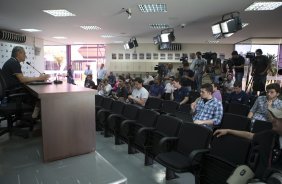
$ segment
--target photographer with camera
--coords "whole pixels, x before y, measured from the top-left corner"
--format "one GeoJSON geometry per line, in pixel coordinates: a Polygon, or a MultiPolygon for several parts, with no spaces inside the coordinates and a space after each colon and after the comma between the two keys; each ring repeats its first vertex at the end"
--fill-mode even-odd
{"type": "Polygon", "coordinates": [[[242,80],[244,75],[244,67],[245,61],[244,57],[240,56],[242,55],[239,55],[237,51],[233,51],[232,53],[232,57],[231,60],[233,64],[233,67],[235,71],[235,80],[241,82],[242,84],[242,80]]]}
{"type": "Polygon", "coordinates": [[[183,62],[183,68],[179,68],[178,71],[179,71],[179,75],[181,82],[181,84],[185,87],[187,87],[189,91],[191,91],[193,87],[194,90],[194,73],[189,67],[189,63],[187,62],[183,62]]]}
{"type": "Polygon", "coordinates": [[[265,92],[265,87],[267,75],[267,71],[268,71],[270,67],[270,63],[268,58],[264,55],[262,55],[263,53],[261,49],[257,49],[255,53],[256,55],[252,64],[252,68],[253,84],[253,94],[256,95],[259,90],[261,94],[265,92]]]}
{"type": "Polygon", "coordinates": [[[202,83],[202,79],[204,74],[206,70],[207,65],[207,61],[206,60],[202,58],[202,53],[198,51],[197,53],[196,51],[196,57],[192,62],[191,67],[195,74],[194,73],[194,77],[196,88],[196,90],[199,92],[201,88],[202,83]]]}

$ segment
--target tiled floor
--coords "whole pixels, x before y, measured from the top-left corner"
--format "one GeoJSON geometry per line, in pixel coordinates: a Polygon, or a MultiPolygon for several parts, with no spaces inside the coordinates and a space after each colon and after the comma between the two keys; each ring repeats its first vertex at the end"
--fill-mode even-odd
{"type": "Polygon", "coordinates": [[[126,144],[115,146],[113,138],[105,138],[98,133],[97,134],[97,146],[96,153],[92,153],[80,156],[70,158],[54,162],[46,163],[42,163],[41,138],[36,138],[24,139],[15,137],[11,140],[6,136],[0,136],[0,184],[84,184],[124,183],[124,178],[127,178],[127,183],[132,184],[179,184],[183,183],[188,184],[194,184],[194,177],[189,173],[179,174],[180,177],[174,180],[168,181],[165,180],[165,168],[158,164],[154,164],[153,166],[143,166],[144,156],[142,153],[131,155],[127,155],[127,146],[126,144]]]}

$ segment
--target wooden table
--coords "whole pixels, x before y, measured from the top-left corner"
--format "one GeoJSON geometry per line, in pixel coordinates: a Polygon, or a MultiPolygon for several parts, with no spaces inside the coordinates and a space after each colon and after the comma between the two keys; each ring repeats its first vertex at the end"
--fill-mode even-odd
{"type": "Polygon", "coordinates": [[[41,116],[42,126],[43,148],[43,157],[45,162],[62,159],[95,151],[95,91],[91,89],[81,87],[74,85],[64,83],[56,85],[55,84],[47,85],[27,85],[28,90],[41,101],[41,116]]]}

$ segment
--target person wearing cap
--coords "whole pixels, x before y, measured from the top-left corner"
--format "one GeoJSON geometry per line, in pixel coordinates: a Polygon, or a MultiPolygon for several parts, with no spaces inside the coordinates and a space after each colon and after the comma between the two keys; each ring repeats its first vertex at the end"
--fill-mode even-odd
{"type": "Polygon", "coordinates": [[[237,51],[233,51],[232,53],[232,57],[233,67],[235,71],[235,80],[241,82],[242,82],[242,81],[244,74],[244,67],[245,61],[244,57],[240,56],[242,55],[239,55],[237,51]]]}
{"type": "Polygon", "coordinates": [[[272,123],[272,130],[266,130],[261,132],[255,133],[244,131],[235,130],[227,129],[219,129],[214,132],[215,137],[220,137],[229,134],[252,140],[253,149],[251,153],[258,153],[258,160],[257,165],[254,169],[253,167],[256,177],[262,179],[270,168],[280,170],[282,170],[282,109],[278,109],[270,107],[268,109],[268,116],[272,123]]]}

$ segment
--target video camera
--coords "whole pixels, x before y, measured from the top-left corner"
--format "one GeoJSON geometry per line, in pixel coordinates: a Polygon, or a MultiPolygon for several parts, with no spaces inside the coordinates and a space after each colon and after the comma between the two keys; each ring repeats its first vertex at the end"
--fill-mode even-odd
{"type": "Polygon", "coordinates": [[[158,64],[160,65],[156,65],[154,68],[154,70],[158,72],[159,76],[163,77],[165,75],[166,71],[165,65],[163,64],[158,64]]]}
{"type": "Polygon", "coordinates": [[[184,56],[180,58],[180,61],[183,63],[181,64],[188,63],[188,57],[186,56],[184,56]]]}
{"type": "Polygon", "coordinates": [[[217,58],[217,53],[211,52],[207,52],[202,54],[202,58],[203,58],[207,60],[211,60],[212,59],[217,58]]]}
{"type": "Polygon", "coordinates": [[[246,58],[253,59],[255,58],[255,53],[253,52],[247,52],[246,57],[246,58]]]}

